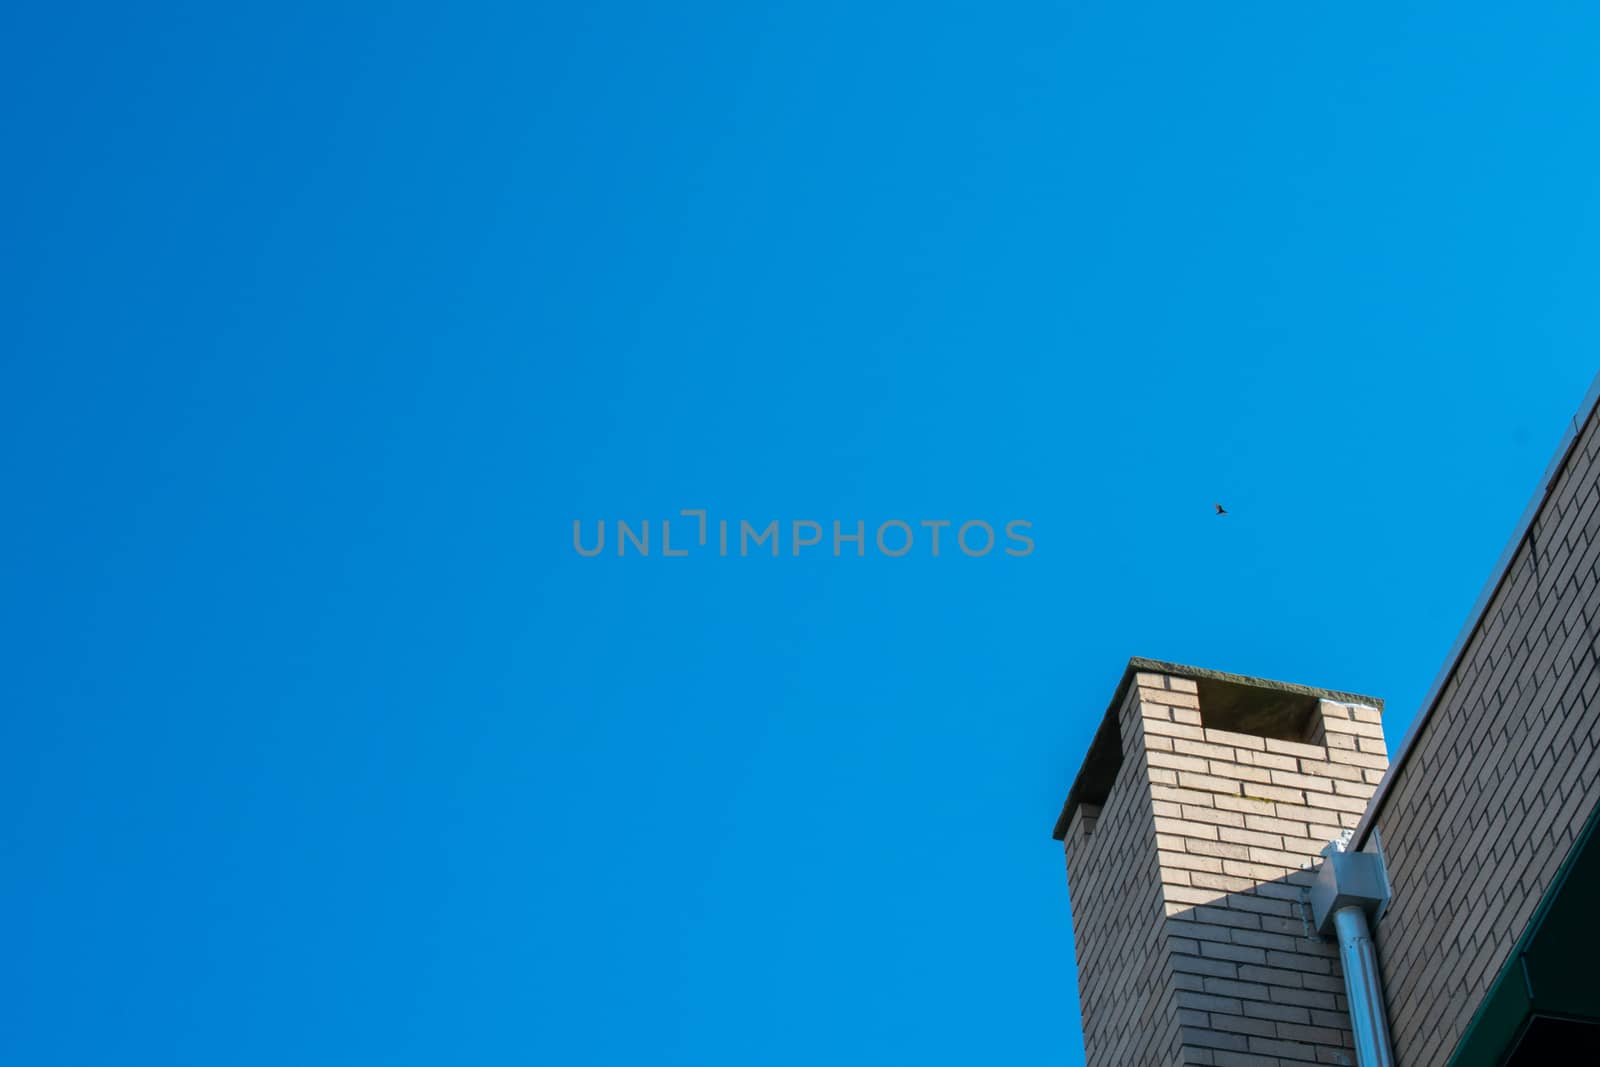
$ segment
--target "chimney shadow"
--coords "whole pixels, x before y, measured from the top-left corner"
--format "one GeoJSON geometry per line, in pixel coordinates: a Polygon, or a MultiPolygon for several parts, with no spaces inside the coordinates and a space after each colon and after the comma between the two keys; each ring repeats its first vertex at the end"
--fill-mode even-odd
{"type": "MultiPolygon", "coordinates": [[[[1201,1050],[1224,1051],[1242,1056],[1276,1057],[1287,1063],[1355,1065],[1354,1047],[1337,941],[1319,936],[1312,920],[1310,889],[1316,873],[1309,868],[1222,892],[1204,903],[1166,903],[1163,929],[1166,958],[1183,1049],[1199,1055],[1178,1062],[1213,1063],[1201,1050]]],[[[1163,885],[1164,893],[1181,887],[1163,885]]]]}

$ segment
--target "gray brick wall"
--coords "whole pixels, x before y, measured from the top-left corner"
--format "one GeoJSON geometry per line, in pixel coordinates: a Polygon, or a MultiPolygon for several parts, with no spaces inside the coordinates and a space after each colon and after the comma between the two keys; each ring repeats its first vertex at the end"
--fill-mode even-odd
{"type": "Polygon", "coordinates": [[[1580,435],[1504,581],[1471,638],[1374,819],[1385,846],[1394,890],[1392,908],[1376,932],[1398,1062],[1407,1067],[1445,1064],[1595,804],[1600,766],[1600,673],[1596,669],[1596,638],[1600,628],[1600,440],[1592,419],[1580,435]]]}

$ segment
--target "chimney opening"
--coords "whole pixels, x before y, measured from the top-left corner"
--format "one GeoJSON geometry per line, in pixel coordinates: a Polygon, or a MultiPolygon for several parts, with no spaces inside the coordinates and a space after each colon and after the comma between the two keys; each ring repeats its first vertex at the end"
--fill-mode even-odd
{"type": "Polygon", "coordinates": [[[1200,677],[1195,679],[1202,727],[1280,740],[1316,744],[1324,743],[1323,723],[1317,696],[1217,679],[1200,677]]]}

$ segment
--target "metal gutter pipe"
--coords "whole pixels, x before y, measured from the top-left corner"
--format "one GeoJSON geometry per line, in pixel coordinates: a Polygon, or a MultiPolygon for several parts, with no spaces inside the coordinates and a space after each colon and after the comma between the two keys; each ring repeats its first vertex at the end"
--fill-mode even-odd
{"type": "Polygon", "coordinates": [[[1368,921],[1375,925],[1386,910],[1391,893],[1382,851],[1346,852],[1342,841],[1328,845],[1311,891],[1312,912],[1318,931],[1324,936],[1336,936],[1339,946],[1358,1067],[1395,1067],[1378,960],[1368,921]]]}
{"type": "Polygon", "coordinates": [[[1358,1067],[1393,1067],[1394,1062],[1382,991],[1382,985],[1376,953],[1369,930],[1365,910],[1356,904],[1334,911],[1333,920],[1339,943],[1358,1067]]]}

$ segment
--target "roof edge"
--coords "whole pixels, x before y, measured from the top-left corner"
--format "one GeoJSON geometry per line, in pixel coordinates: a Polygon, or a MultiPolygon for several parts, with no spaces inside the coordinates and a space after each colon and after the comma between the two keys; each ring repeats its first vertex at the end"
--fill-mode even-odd
{"type": "Polygon", "coordinates": [[[1386,802],[1395,776],[1406,764],[1469,644],[1480,628],[1490,605],[1498,594],[1533,525],[1548,499],[1555,484],[1600,402],[1600,373],[1592,381],[1579,409],[1571,419],[1539,483],[1452,646],[1367,807],[1353,834],[1351,848],[1362,848],[1370,834],[1377,816],[1386,802]]]}

